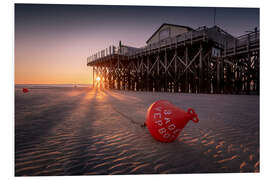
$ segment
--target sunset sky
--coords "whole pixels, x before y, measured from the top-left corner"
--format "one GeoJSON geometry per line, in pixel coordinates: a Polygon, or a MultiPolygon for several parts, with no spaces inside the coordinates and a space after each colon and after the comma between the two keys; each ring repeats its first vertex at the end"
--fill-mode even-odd
{"type": "MultiPolygon", "coordinates": [[[[15,84],[87,84],[92,83],[92,73],[91,68],[86,66],[86,60],[87,56],[111,45],[117,45],[120,39],[123,44],[138,47],[145,46],[145,42],[162,23],[168,23],[188,26],[195,28],[202,26],[206,26],[210,27],[214,25],[213,17],[215,8],[169,7],[115,6],[68,5],[45,5],[15,4],[15,84]]],[[[259,27],[259,9],[251,8],[216,8],[216,24],[228,32],[235,36],[241,35],[248,31],[252,31],[255,27],[259,27]]]]}

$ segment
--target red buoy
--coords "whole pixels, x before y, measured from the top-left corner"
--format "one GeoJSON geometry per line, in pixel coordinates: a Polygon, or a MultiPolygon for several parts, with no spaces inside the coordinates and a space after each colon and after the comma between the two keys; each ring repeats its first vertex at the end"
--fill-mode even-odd
{"type": "Polygon", "coordinates": [[[26,88],[24,88],[22,89],[23,93],[26,93],[30,91],[26,88]]]}
{"type": "Polygon", "coordinates": [[[168,101],[164,100],[160,100],[155,102],[148,108],[148,110],[146,118],[146,126],[147,126],[150,133],[156,140],[163,142],[173,142],[177,137],[183,128],[185,127],[189,120],[191,120],[196,123],[199,121],[197,114],[196,114],[192,108],[189,108],[187,112],[186,112],[175,106],[168,101]]]}

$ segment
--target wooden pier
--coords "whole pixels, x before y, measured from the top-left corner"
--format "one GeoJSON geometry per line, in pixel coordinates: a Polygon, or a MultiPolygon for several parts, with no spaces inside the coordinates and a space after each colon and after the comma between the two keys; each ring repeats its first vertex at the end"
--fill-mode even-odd
{"type": "Polygon", "coordinates": [[[93,55],[87,58],[87,65],[93,67],[93,82],[96,86],[95,78],[100,77],[101,79],[98,85],[105,88],[124,90],[145,91],[179,92],[192,93],[213,93],[236,94],[259,94],[259,69],[260,60],[259,31],[255,31],[236,38],[232,36],[217,26],[209,28],[203,27],[190,31],[174,37],[170,37],[156,43],[153,43],[141,48],[135,48],[123,45],[120,42],[118,47],[112,46],[93,55]]]}

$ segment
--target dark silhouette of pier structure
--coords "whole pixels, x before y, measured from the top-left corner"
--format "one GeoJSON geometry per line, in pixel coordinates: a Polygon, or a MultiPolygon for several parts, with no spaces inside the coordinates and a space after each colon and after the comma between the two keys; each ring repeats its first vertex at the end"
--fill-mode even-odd
{"type": "Polygon", "coordinates": [[[164,24],[148,39],[146,47],[138,48],[123,45],[120,40],[118,47],[112,46],[88,57],[87,60],[87,66],[93,67],[93,83],[96,84],[95,78],[100,76],[101,80],[98,84],[104,88],[123,90],[144,91],[179,92],[190,93],[213,93],[236,94],[259,94],[259,79],[260,51],[259,40],[260,34],[256,27],[254,31],[238,37],[234,37],[217,26],[194,29],[184,26],[168,24],[164,24]]]}

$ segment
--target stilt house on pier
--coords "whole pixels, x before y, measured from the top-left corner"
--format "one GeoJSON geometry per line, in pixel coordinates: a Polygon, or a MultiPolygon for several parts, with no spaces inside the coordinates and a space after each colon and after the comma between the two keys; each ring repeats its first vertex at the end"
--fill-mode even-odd
{"type": "Polygon", "coordinates": [[[92,55],[87,58],[87,65],[93,67],[93,82],[95,85],[95,76],[101,77],[102,81],[100,87],[123,90],[146,91],[181,92],[190,93],[225,93],[236,94],[240,93],[251,94],[259,94],[259,32],[256,28],[253,32],[237,37],[233,36],[217,26],[209,27],[201,27],[194,29],[186,26],[164,23],[158,28],[146,42],[146,46],[140,48],[132,47],[125,45],[120,41],[118,47],[112,46],[92,55]]]}

